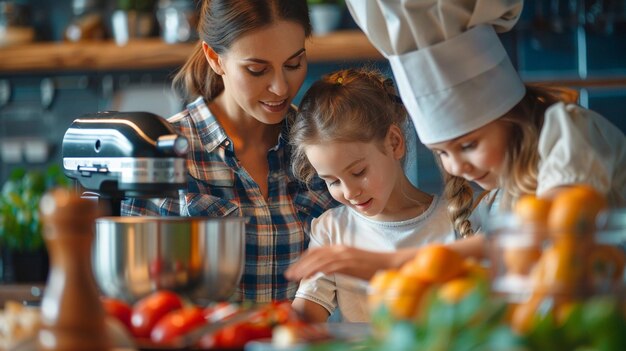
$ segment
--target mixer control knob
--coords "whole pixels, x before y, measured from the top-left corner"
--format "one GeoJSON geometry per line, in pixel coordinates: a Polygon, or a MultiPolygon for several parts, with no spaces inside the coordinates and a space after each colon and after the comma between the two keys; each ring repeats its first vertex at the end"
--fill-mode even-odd
{"type": "Polygon", "coordinates": [[[189,144],[188,140],[184,137],[176,134],[168,135],[160,136],[157,140],[157,148],[163,152],[168,153],[172,153],[178,156],[182,156],[186,155],[189,149],[189,144]]]}

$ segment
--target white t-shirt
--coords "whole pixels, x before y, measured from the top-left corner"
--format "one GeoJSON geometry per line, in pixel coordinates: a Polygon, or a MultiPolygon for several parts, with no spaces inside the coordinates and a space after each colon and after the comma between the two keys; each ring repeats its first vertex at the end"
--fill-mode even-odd
{"type": "MultiPolygon", "coordinates": [[[[386,222],[373,220],[346,206],[340,206],[327,211],[312,222],[310,248],[340,244],[371,251],[388,252],[403,248],[416,247],[433,242],[445,243],[454,241],[455,237],[454,230],[447,212],[447,202],[436,195],[429,208],[419,216],[408,220],[396,222],[386,222]]],[[[326,275],[315,278],[303,279],[295,296],[318,303],[325,308],[332,314],[336,308],[340,308],[342,321],[349,322],[369,322],[369,316],[366,296],[350,290],[354,285],[353,281],[344,279],[339,275],[326,275]],[[341,290],[341,285],[349,287],[341,290]]]]}

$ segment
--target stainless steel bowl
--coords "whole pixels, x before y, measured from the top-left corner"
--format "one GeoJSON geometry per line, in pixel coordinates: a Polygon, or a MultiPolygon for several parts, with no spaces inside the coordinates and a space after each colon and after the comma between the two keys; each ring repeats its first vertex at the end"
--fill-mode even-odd
{"type": "Polygon", "coordinates": [[[119,298],[131,303],[155,290],[166,289],[177,292],[189,298],[197,300],[218,301],[226,299],[233,294],[240,280],[244,266],[245,236],[245,218],[153,217],[101,217],[96,220],[96,231],[92,251],[92,262],[95,279],[104,295],[119,298]]]}

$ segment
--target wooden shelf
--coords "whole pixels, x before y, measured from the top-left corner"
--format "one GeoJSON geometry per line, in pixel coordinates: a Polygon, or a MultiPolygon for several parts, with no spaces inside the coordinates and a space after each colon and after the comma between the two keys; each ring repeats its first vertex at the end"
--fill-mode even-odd
{"type": "Polygon", "coordinates": [[[25,283],[17,283],[15,284],[0,284],[0,310],[4,309],[5,304],[7,301],[28,302],[39,303],[43,297],[44,283],[38,283],[29,284],[25,283]]]}
{"type": "MultiPolygon", "coordinates": [[[[195,45],[191,43],[177,44],[167,44],[159,38],[131,41],[124,46],[119,46],[111,41],[98,41],[74,43],[61,43],[55,42],[18,45],[4,48],[0,48],[0,73],[24,73],[74,71],[106,71],[113,70],[146,69],[177,67],[183,64],[192,51],[195,45]]],[[[309,62],[362,61],[383,59],[382,55],[374,48],[362,32],[355,30],[348,30],[335,32],[325,36],[316,36],[308,39],[306,45],[309,62]]]]}

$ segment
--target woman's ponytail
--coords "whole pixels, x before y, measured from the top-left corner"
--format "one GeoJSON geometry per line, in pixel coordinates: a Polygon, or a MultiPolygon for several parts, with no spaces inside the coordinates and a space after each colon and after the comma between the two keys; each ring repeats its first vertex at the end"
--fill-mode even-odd
{"type": "Polygon", "coordinates": [[[173,79],[172,86],[175,92],[187,103],[193,100],[199,96],[203,97],[209,101],[213,100],[223,89],[223,83],[220,76],[216,75],[209,65],[202,49],[202,43],[200,40],[195,48],[193,53],[173,79]]]}

